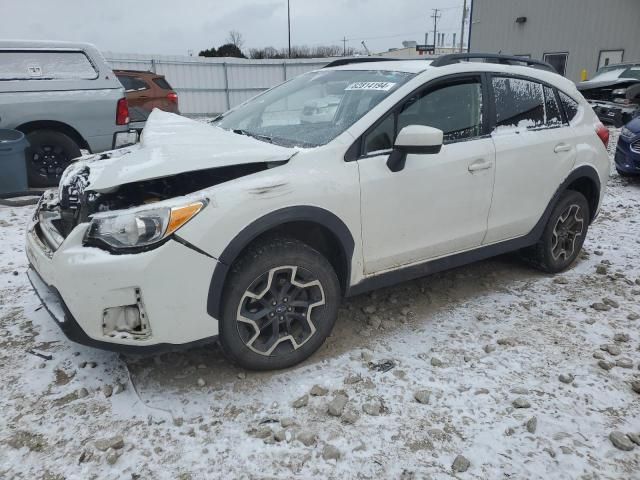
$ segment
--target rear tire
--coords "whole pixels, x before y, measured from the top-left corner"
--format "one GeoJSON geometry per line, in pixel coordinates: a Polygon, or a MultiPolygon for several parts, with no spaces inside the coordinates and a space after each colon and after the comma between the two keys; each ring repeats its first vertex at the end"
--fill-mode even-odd
{"type": "Polygon", "coordinates": [[[550,216],[541,238],[535,245],[526,249],[522,252],[525,259],[535,267],[547,273],[557,273],[565,270],[574,262],[580,252],[588,230],[590,215],[590,210],[588,202],[582,193],[570,190],[566,190],[561,196],[550,216]]]}
{"type": "Polygon", "coordinates": [[[319,348],[332,331],[337,315],[340,298],[340,288],[337,276],[327,259],[308,245],[293,238],[273,237],[258,242],[247,250],[233,265],[227,278],[223,301],[223,314],[220,323],[220,342],[227,357],[236,364],[251,370],[267,370],[287,368],[307,359],[319,348]]]}
{"type": "Polygon", "coordinates": [[[58,185],[63,172],[73,159],[81,155],[80,149],[76,142],[65,134],[51,130],[38,130],[25,135],[30,145],[26,150],[28,180],[30,187],[45,187],[58,185]]]}

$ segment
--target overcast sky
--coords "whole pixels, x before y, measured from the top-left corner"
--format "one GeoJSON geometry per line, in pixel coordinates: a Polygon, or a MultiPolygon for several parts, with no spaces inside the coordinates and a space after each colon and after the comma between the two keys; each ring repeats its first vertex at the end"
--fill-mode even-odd
{"type": "MultiPolygon", "coordinates": [[[[287,0],[138,0],[125,2],[120,0],[1,0],[3,22],[0,36],[9,39],[44,39],[86,41],[96,44],[100,50],[129,53],[187,54],[190,49],[197,55],[199,50],[224,43],[231,29],[241,32],[244,38],[244,48],[271,46],[278,48],[287,46],[287,0]]],[[[393,47],[400,47],[403,40],[416,40],[423,44],[425,30],[430,31],[429,44],[433,41],[432,8],[443,8],[437,31],[447,32],[446,43],[450,45],[453,31],[459,36],[463,0],[291,0],[292,45],[342,45],[342,37],[347,36],[349,46],[359,48],[363,39],[373,53],[393,47]]]]}

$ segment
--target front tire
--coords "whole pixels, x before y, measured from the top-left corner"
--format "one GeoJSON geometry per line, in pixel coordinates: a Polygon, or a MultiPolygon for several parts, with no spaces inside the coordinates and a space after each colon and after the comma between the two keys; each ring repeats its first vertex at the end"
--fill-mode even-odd
{"type": "Polygon", "coordinates": [[[228,276],[223,299],[223,313],[220,325],[220,340],[223,350],[229,359],[245,368],[253,370],[267,370],[287,368],[304,360],[313,354],[330,334],[336,319],[340,298],[340,286],[336,274],[328,260],[309,245],[292,238],[275,237],[260,241],[251,247],[234,263],[228,276]]]}
{"type": "Polygon", "coordinates": [[[30,187],[40,187],[57,186],[63,172],[73,159],[81,155],[80,149],[75,141],[63,133],[51,130],[39,130],[29,133],[26,137],[29,143],[26,153],[28,180],[30,187]]]}
{"type": "Polygon", "coordinates": [[[574,262],[581,250],[588,230],[590,215],[590,208],[587,200],[581,193],[567,189],[562,195],[550,215],[542,236],[537,244],[527,249],[523,253],[526,259],[537,268],[548,273],[557,273],[565,270],[574,262]]]}

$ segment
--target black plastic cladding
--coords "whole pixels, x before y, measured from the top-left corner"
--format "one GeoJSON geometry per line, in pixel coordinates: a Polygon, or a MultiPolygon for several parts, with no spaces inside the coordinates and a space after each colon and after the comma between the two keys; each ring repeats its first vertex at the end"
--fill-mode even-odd
{"type": "MultiPolygon", "coordinates": [[[[599,195],[601,186],[598,174],[592,166],[581,166],[572,172],[557,189],[540,219],[531,231],[523,237],[475,249],[441,259],[429,261],[391,272],[367,278],[355,285],[347,284],[346,297],[360,294],[372,290],[385,287],[431,274],[527,247],[536,243],[540,238],[550,215],[561,195],[576,180],[587,177],[595,187],[595,193],[599,195]]],[[[269,230],[285,223],[297,221],[313,221],[329,229],[340,241],[347,264],[347,283],[350,279],[350,270],[353,259],[354,240],[346,226],[338,217],[327,211],[316,207],[291,207],[276,211],[254,222],[236,236],[222,254],[215,268],[209,288],[207,303],[207,311],[213,318],[220,318],[221,306],[225,280],[230,266],[244,248],[253,240],[269,230]]],[[[591,221],[595,216],[595,212],[591,212],[591,221]]]]}
{"type": "Polygon", "coordinates": [[[328,229],[337,238],[342,250],[342,254],[346,261],[346,285],[349,286],[353,253],[355,244],[351,233],[346,225],[336,215],[319,207],[307,206],[289,207],[277,210],[257,220],[242,230],[229,244],[221,254],[214,270],[210,284],[207,302],[207,311],[213,317],[219,319],[222,309],[222,297],[225,281],[230,267],[244,249],[254,240],[270,230],[291,222],[312,222],[328,229]]]}
{"type": "MultiPolygon", "coordinates": [[[[575,181],[581,178],[587,178],[594,183],[596,192],[599,196],[601,186],[597,171],[591,166],[581,166],[572,172],[558,188],[538,222],[528,234],[519,238],[491,245],[443,258],[426,262],[399,270],[368,278],[357,284],[349,287],[347,296],[357,295],[368,291],[393,285],[405,281],[421,277],[492,257],[534,245],[541,237],[549,217],[563,192],[575,181]]],[[[591,212],[591,221],[595,216],[595,212],[591,212]]]]}

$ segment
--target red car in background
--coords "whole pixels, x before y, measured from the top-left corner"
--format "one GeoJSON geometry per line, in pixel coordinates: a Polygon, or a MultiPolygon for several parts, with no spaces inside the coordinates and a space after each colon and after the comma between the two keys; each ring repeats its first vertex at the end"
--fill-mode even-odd
{"type": "Polygon", "coordinates": [[[130,127],[141,131],[147,119],[154,107],[168,112],[179,114],[178,103],[178,95],[167,81],[164,76],[148,71],[124,70],[113,70],[118,79],[125,89],[127,101],[128,101],[130,118],[130,127]]]}

